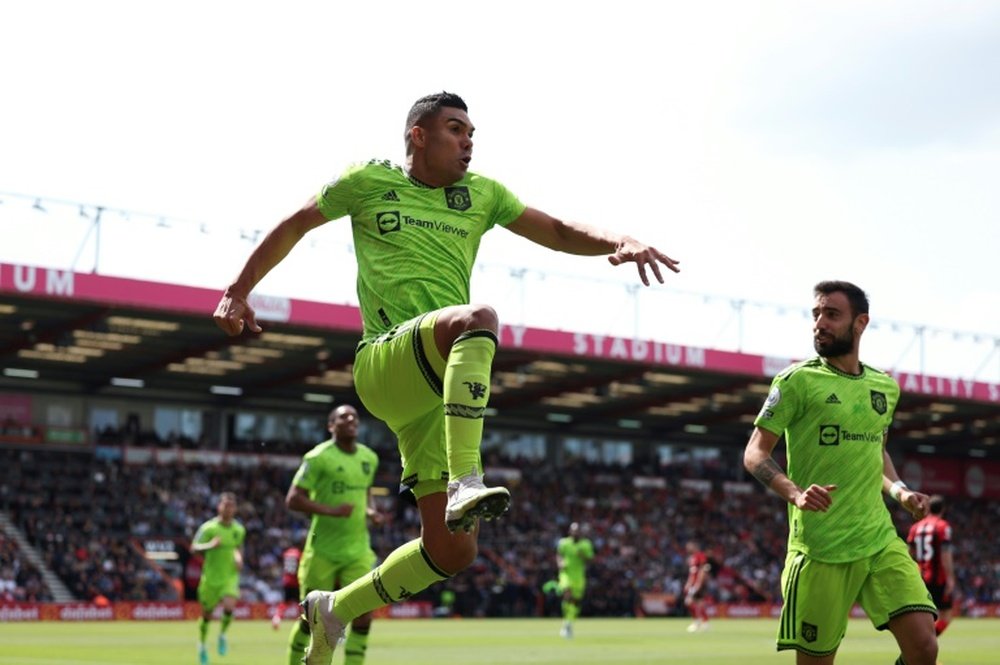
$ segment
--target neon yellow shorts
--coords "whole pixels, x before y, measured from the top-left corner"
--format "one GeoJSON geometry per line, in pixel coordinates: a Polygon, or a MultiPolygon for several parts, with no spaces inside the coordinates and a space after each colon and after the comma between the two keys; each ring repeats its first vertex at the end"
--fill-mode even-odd
{"type": "Polygon", "coordinates": [[[783,604],[777,642],[777,650],[794,649],[811,656],[822,657],[835,652],[844,636],[852,605],[858,603],[878,630],[885,630],[891,618],[913,611],[924,611],[936,614],[936,610],[916,565],[902,540],[895,537],[884,549],[865,559],[844,563],[825,563],[811,559],[801,552],[789,551],[782,574],[783,604]]]}
{"type": "Polygon", "coordinates": [[[232,597],[238,599],[240,594],[239,587],[239,576],[234,576],[219,583],[207,582],[203,576],[197,588],[197,592],[198,602],[201,604],[204,611],[209,612],[215,608],[222,600],[225,597],[232,597]]]}
{"type": "Polygon", "coordinates": [[[373,569],[376,559],[375,553],[370,549],[363,555],[358,558],[344,562],[337,562],[327,558],[311,549],[306,549],[303,553],[300,562],[298,573],[300,600],[304,600],[307,593],[312,590],[333,590],[341,588],[364,576],[373,569]]]}
{"type": "Polygon", "coordinates": [[[353,369],[356,391],[366,409],[374,416],[385,422],[397,437],[402,466],[401,485],[419,498],[433,492],[445,492],[448,474],[444,429],[443,396],[443,379],[446,362],[438,350],[434,339],[435,311],[404,322],[377,338],[359,345],[353,369]]]}
{"type": "Polygon", "coordinates": [[[578,601],[582,599],[586,588],[586,577],[570,575],[561,571],[558,577],[558,589],[560,594],[564,594],[567,589],[570,591],[573,599],[578,601]]]}

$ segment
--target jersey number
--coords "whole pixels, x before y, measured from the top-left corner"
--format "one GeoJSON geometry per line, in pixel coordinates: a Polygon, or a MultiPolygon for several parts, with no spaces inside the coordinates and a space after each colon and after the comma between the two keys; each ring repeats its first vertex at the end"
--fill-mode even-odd
{"type": "Polygon", "coordinates": [[[915,540],[916,559],[921,562],[931,561],[934,556],[933,534],[919,534],[915,540]]]}

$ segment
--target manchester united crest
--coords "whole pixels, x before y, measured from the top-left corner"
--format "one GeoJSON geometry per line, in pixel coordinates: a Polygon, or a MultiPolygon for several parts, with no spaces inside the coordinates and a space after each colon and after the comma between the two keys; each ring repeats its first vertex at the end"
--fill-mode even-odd
{"type": "Polygon", "coordinates": [[[887,400],[885,394],[874,390],[870,391],[872,408],[880,415],[884,415],[887,411],[887,400]]]}
{"type": "Polygon", "coordinates": [[[464,186],[459,186],[455,187],[445,187],[445,195],[448,208],[453,210],[462,211],[469,209],[471,206],[471,199],[468,188],[464,186]]]}

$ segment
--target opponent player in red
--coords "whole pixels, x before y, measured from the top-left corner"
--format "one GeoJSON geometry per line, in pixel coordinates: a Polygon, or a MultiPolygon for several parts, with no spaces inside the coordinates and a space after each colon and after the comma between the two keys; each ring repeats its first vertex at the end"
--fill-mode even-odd
{"type": "Polygon", "coordinates": [[[939,611],[939,616],[935,623],[935,633],[941,635],[952,619],[955,579],[952,548],[952,527],[943,517],[945,510],[945,502],[943,496],[935,495],[930,498],[929,505],[930,514],[911,526],[907,539],[911,554],[918,563],[922,577],[939,611]]]}
{"type": "Polygon", "coordinates": [[[297,573],[302,553],[300,549],[294,546],[285,549],[282,555],[282,576],[283,598],[272,617],[272,626],[276,631],[279,627],[283,616],[289,605],[297,608],[300,598],[300,588],[297,573]]]}
{"type": "Polygon", "coordinates": [[[710,564],[706,555],[695,540],[691,540],[686,543],[687,559],[689,570],[688,576],[684,586],[685,597],[684,602],[694,620],[687,629],[689,633],[701,630],[707,630],[709,618],[706,610],[704,597],[710,564]]]}

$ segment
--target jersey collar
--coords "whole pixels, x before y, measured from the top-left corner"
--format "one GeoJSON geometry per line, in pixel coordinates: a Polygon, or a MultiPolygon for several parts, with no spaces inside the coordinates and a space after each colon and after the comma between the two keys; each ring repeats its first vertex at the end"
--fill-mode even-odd
{"type": "Polygon", "coordinates": [[[858,374],[846,372],[834,366],[821,356],[819,356],[820,360],[825,367],[837,375],[853,379],[857,379],[863,377],[865,373],[865,365],[859,361],[860,371],[858,374]]]}
{"type": "Polygon", "coordinates": [[[412,176],[410,172],[404,169],[404,173],[409,181],[416,186],[427,189],[436,189],[436,188],[412,176]]]}

